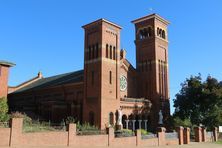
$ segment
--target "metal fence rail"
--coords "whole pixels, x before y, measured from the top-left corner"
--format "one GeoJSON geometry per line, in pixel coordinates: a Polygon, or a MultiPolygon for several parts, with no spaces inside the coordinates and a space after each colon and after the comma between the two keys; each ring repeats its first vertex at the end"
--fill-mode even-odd
{"type": "Polygon", "coordinates": [[[141,136],[142,140],[148,139],[157,138],[157,134],[149,134],[147,135],[143,135],[141,136]]]}
{"type": "Polygon", "coordinates": [[[76,134],[80,136],[89,135],[106,135],[107,133],[107,131],[105,130],[87,130],[85,131],[77,131],[76,134]]]}
{"type": "Polygon", "coordinates": [[[170,133],[165,133],[165,138],[168,139],[177,139],[178,137],[178,133],[174,132],[170,133]]]}
{"type": "Polygon", "coordinates": [[[135,136],[135,132],[123,131],[115,131],[115,133],[114,133],[116,138],[130,137],[131,137],[135,136]]]}
{"type": "Polygon", "coordinates": [[[9,126],[9,122],[0,122],[0,127],[3,128],[8,128],[9,126]]]}

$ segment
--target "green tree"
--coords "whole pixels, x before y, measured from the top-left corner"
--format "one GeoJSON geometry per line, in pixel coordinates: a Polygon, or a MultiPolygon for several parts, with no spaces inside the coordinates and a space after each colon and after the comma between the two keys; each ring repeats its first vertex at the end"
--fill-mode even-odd
{"type": "Polygon", "coordinates": [[[4,98],[0,98],[0,122],[4,122],[8,120],[9,119],[8,112],[8,108],[7,99],[3,97],[4,98]]]}
{"type": "Polygon", "coordinates": [[[175,110],[174,117],[178,117],[183,121],[187,120],[191,121],[192,125],[197,125],[202,124],[209,128],[213,127],[214,126],[218,126],[222,124],[222,82],[218,82],[218,80],[209,76],[207,77],[206,81],[202,82],[202,79],[200,73],[199,75],[194,77],[192,76],[183,83],[181,84],[182,88],[178,94],[176,94],[176,99],[174,99],[174,104],[175,110]]]}

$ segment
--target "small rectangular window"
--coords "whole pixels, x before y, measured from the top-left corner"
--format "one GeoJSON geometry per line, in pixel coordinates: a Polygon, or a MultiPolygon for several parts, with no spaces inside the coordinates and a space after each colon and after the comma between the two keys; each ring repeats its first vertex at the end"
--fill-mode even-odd
{"type": "Polygon", "coordinates": [[[88,60],[91,60],[91,47],[89,45],[88,50],[89,48],[88,53],[88,60]]]}
{"type": "Polygon", "coordinates": [[[91,76],[91,81],[92,79],[91,84],[94,85],[94,71],[92,71],[91,76]]]}
{"type": "Polygon", "coordinates": [[[109,83],[112,84],[112,72],[110,70],[109,75],[109,83]]]}
{"type": "Polygon", "coordinates": [[[95,50],[95,46],[93,44],[92,49],[92,59],[94,59],[95,55],[94,57],[95,50]]]}
{"type": "Polygon", "coordinates": [[[99,49],[98,44],[97,42],[96,47],[96,58],[98,58],[99,51],[98,47],[99,49]]]}
{"type": "Polygon", "coordinates": [[[106,44],[106,58],[108,58],[108,54],[109,50],[108,52],[109,48],[108,50],[108,44],[106,44]]]}
{"type": "Polygon", "coordinates": [[[116,60],[116,49],[114,45],[113,50],[113,59],[116,60]]]}
{"type": "Polygon", "coordinates": [[[112,59],[112,46],[110,46],[110,59],[112,59]]]}

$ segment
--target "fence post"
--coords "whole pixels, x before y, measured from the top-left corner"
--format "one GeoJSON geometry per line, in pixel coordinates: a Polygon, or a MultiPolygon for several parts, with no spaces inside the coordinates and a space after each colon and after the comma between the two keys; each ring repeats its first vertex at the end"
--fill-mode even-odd
{"type": "Polygon", "coordinates": [[[206,128],[204,127],[202,127],[202,142],[206,142],[206,128]]]}
{"type": "Polygon", "coordinates": [[[184,144],[183,139],[184,134],[183,133],[184,128],[181,126],[180,126],[176,128],[176,130],[178,134],[179,141],[179,145],[183,145],[184,144]]]}
{"type": "Polygon", "coordinates": [[[139,146],[141,142],[141,130],[137,129],[139,130],[136,130],[136,146],[139,146]]]}
{"type": "Polygon", "coordinates": [[[23,118],[12,118],[11,120],[11,124],[10,139],[9,146],[19,146],[21,144],[22,140],[22,134],[23,122],[23,118]]]}
{"type": "Polygon", "coordinates": [[[213,128],[213,133],[215,143],[217,140],[218,142],[218,128],[216,127],[213,128]]]}
{"type": "Polygon", "coordinates": [[[190,144],[190,128],[186,127],[188,128],[184,128],[184,144],[190,144]]]}
{"type": "Polygon", "coordinates": [[[158,145],[161,146],[166,144],[165,139],[165,133],[166,129],[164,127],[160,127],[157,129],[158,135],[158,145]]]}
{"type": "Polygon", "coordinates": [[[73,146],[75,143],[76,129],[76,124],[69,124],[68,127],[68,144],[66,145],[70,146],[73,146]]]}
{"type": "Polygon", "coordinates": [[[202,134],[201,127],[196,127],[194,128],[195,132],[195,142],[201,142],[202,140],[202,134]]]}
{"type": "Polygon", "coordinates": [[[112,144],[113,139],[114,141],[114,130],[111,126],[110,128],[107,128],[108,132],[108,146],[111,146],[112,144]]]}

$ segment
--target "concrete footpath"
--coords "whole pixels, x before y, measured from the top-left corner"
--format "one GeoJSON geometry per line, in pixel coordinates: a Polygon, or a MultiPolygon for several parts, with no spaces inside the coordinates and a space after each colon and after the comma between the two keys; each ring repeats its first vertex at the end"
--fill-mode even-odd
{"type": "MultiPolygon", "coordinates": [[[[148,147],[139,147],[131,146],[133,147],[127,146],[127,147],[128,148],[222,148],[222,145],[221,144],[207,143],[192,143],[188,145],[177,145],[171,146],[173,145],[169,146],[164,146],[148,147]]],[[[18,146],[14,147],[0,147],[1,148],[126,148],[126,147],[112,147],[113,146],[107,147],[92,147],[94,146],[88,147],[73,147],[57,146],[43,146],[27,147],[21,146],[18,146]]]]}

